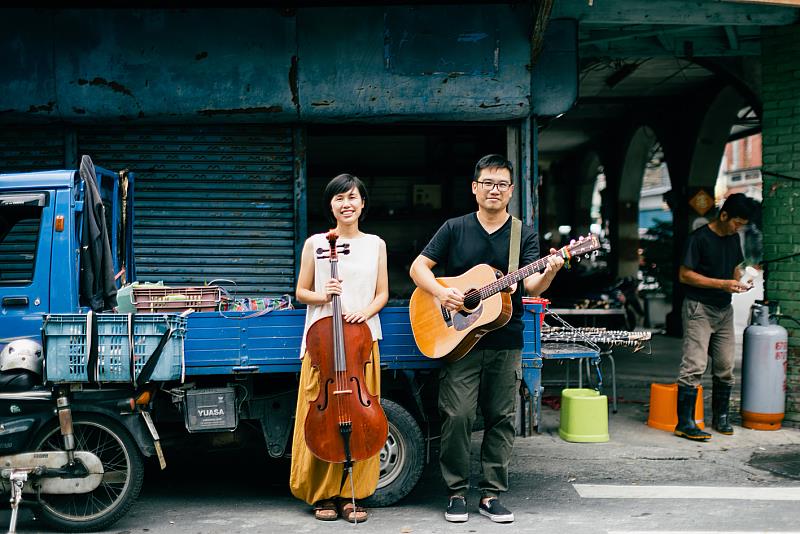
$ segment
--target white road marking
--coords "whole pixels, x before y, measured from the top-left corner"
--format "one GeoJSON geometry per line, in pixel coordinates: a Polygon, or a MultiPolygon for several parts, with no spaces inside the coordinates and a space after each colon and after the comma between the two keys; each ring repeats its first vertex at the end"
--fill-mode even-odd
{"type": "Polygon", "coordinates": [[[800,501],[800,487],[725,487],[703,486],[651,486],[572,484],[581,498],[656,499],[722,499],[745,500],[789,501],[800,501]]]}

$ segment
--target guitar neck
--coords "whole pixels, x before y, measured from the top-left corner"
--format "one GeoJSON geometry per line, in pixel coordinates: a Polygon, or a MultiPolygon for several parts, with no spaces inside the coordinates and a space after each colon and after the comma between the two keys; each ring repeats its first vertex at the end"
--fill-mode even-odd
{"type": "Polygon", "coordinates": [[[558,253],[549,255],[538,260],[500,278],[494,282],[485,286],[480,289],[481,299],[484,299],[496,294],[505,289],[531,275],[542,271],[546,268],[550,257],[562,256],[561,250],[558,253]]]}

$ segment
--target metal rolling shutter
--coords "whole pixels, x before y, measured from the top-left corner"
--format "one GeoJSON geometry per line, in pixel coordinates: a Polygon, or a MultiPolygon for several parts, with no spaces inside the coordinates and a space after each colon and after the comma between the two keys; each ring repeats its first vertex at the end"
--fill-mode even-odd
{"type": "Polygon", "coordinates": [[[294,250],[293,145],[292,128],[246,125],[227,126],[187,126],[84,130],[78,132],[78,155],[89,154],[96,164],[115,171],[126,167],[136,174],[135,191],[134,243],[138,280],[159,281],[174,285],[202,285],[217,279],[233,280],[236,284],[221,284],[238,295],[277,295],[293,292],[295,255],[294,250]]]}
{"type": "Polygon", "coordinates": [[[28,127],[22,128],[14,126],[4,125],[0,130],[0,173],[41,171],[46,170],[56,170],[65,168],[65,135],[62,129],[48,127],[34,128],[28,127]]]}

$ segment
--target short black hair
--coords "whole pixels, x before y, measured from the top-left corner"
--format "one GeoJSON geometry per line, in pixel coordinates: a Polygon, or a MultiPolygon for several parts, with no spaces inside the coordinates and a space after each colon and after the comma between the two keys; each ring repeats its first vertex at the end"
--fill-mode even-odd
{"type": "Polygon", "coordinates": [[[513,183],[514,179],[513,164],[504,156],[497,154],[489,154],[479,159],[475,166],[473,181],[477,181],[483,169],[503,168],[508,170],[510,174],[512,183],[513,183]]]}
{"type": "Polygon", "coordinates": [[[364,220],[368,210],[368,196],[366,187],[362,180],[353,175],[344,173],[334,177],[327,185],[324,191],[323,198],[323,212],[327,215],[329,222],[335,225],[336,221],[331,209],[331,202],[334,196],[347,192],[356,187],[363,201],[363,206],[359,221],[364,220]]]}
{"type": "Polygon", "coordinates": [[[727,213],[729,218],[738,218],[750,220],[753,214],[754,208],[754,201],[742,193],[734,193],[727,197],[719,210],[720,216],[723,211],[727,213]]]}

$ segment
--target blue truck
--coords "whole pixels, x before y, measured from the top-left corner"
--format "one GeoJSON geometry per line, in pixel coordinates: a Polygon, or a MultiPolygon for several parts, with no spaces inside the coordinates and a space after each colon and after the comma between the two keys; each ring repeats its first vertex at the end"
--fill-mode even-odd
{"type": "MultiPolygon", "coordinates": [[[[45,351],[47,365],[40,378],[27,373],[21,387],[14,369],[0,370],[0,429],[0,455],[42,450],[65,451],[57,438],[66,432],[55,413],[68,405],[76,437],[99,435],[119,449],[124,461],[114,476],[95,446],[94,452],[105,468],[102,485],[81,498],[90,501],[92,493],[111,488],[112,498],[86,513],[74,504],[76,496],[46,496],[47,484],[18,483],[23,495],[41,506],[43,520],[61,530],[84,531],[102,529],[123,515],[141,490],[143,459],[153,457],[164,467],[172,452],[191,447],[239,447],[256,445],[266,454],[279,459],[290,454],[300,361],[299,352],[305,313],[300,309],[265,312],[208,311],[188,313],[183,324],[163,333],[182,340],[178,372],[167,380],[136,380],[136,372],[126,381],[105,382],[89,373],[73,380],[64,379],[64,362],[68,356],[56,345],[45,351]],[[56,411],[47,402],[57,403],[56,411]]],[[[88,209],[86,180],[78,170],[0,175],[0,349],[7,353],[21,342],[42,342],[43,325],[52,318],[67,315],[92,316],[79,295],[82,262],[81,245],[88,209]]],[[[407,495],[418,482],[439,429],[436,399],[438,361],[424,357],[415,346],[406,307],[387,307],[380,313],[384,337],[380,344],[382,371],[382,402],[389,421],[389,436],[380,456],[380,479],[376,493],[367,504],[373,506],[390,505],[407,495]]],[[[133,241],[135,174],[128,171],[112,172],[95,165],[96,185],[104,204],[107,235],[118,285],[135,281],[133,241]]],[[[527,314],[519,424],[520,434],[529,435],[537,428],[542,360],[539,333],[542,304],[529,304],[527,314]]],[[[8,490],[14,483],[6,476],[0,486],[8,490]]],[[[94,314],[102,327],[109,314],[94,314]]],[[[123,316],[123,327],[137,319],[123,316]]],[[[79,338],[89,338],[89,330],[81,330],[79,338]]],[[[77,439],[79,449],[90,440],[77,439]]]]}

